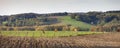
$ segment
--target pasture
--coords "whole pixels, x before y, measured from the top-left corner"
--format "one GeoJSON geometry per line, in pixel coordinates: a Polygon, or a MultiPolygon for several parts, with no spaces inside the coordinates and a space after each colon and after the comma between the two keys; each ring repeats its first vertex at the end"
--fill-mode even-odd
{"type": "Polygon", "coordinates": [[[58,32],[50,31],[45,31],[44,33],[41,31],[1,31],[1,35],[8,36],[22,36],[35,37],[63,37],[76,36],[86,35],[95,34],[100,34],[104,32],[95,32],[81,31],[76,31],[78,32],[70,31],[56,31],[58,32]]]}

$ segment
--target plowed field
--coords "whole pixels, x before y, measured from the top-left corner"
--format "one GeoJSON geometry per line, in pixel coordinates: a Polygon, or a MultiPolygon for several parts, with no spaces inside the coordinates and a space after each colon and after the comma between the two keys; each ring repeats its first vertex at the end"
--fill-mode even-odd
{"type": "Polygon", "coordinates": [[[112,32],[114,33],[108,33],[100,34],[86,35],[80,36],[66,37],[61,37],[47,38],[43,38],[41,37],[42,38],[27,37],[16,37],[12,36],[14,37],[0,36],[0,48],[120,48],[120,33],[116,32],[112,32]]]}

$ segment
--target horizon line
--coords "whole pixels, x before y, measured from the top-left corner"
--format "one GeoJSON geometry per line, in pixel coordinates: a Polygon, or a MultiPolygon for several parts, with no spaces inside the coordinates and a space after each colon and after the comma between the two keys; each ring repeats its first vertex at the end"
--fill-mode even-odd
{"type": "Polygon", "coordinates": [[[106,11],[77,11],[69,12],[65,11],[61,12],[40,12],[42,13],[38,12],[27,12],[17,13],[5,14],[0,14],[0,16],[1,16],[14,15],[18,14],[31,13],[41,14],[45,14],[58,13],[65,13],[63,12],[72,13],[81,13],[94,12],[101,12],[114,11],[120,11],[120,10],[108,10],[106,11]]]}

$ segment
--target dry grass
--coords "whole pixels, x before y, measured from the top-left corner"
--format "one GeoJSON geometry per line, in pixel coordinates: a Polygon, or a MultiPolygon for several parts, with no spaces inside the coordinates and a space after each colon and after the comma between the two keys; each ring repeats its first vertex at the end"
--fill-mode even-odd
{"type": "Polygon", "coordinates": [[[120,48],[120,33],[113,32],[115,33],[110,33],[100,34],[88,35],[72,37],[61,37],[47,38],[40,38],[26,37],[10,37],[0,36],[0,48],[120,48]]]}

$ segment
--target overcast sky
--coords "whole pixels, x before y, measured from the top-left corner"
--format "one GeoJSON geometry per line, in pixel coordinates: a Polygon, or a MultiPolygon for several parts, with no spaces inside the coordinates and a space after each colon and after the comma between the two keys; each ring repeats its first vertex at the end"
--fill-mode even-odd
{"type": "Polygon", "coordinates": [[[12,14],[25,13],[33,12],[34,13],[47,13],[62,12],[81,12],[96,11],[101,11],[116,10],[120,10],[120,0],[0,0],[0,15],[8,15],[12,14]]]}

